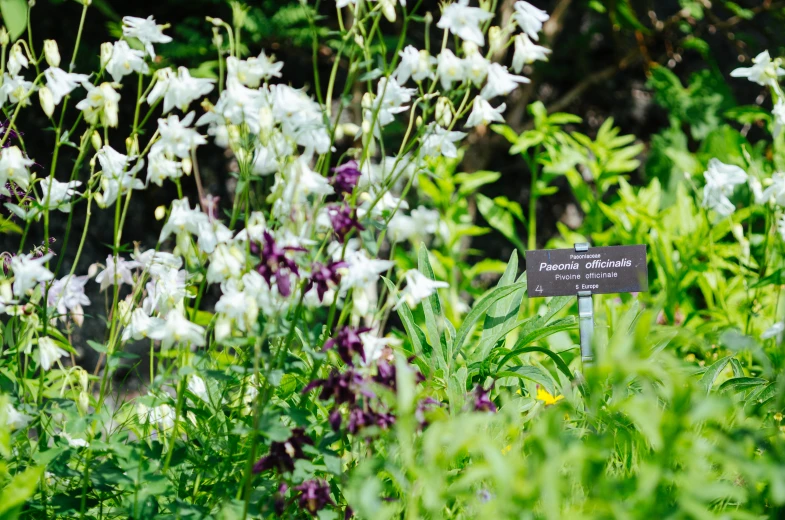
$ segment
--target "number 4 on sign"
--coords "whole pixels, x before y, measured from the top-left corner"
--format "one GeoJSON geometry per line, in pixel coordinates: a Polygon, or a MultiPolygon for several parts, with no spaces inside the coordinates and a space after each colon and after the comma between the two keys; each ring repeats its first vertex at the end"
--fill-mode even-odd
{"type": "Polygon", "coordinates": [[[537,292],[541,292],[539,293],[543,292],[543,289],[541,285],[538,285],[535,290],[537,292]]]}

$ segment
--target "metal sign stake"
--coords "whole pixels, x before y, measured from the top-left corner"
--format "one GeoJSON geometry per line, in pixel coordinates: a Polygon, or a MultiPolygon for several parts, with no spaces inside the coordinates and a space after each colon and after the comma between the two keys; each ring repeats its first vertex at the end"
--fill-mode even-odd
{"type": "MultiPolygon", "coordinates": [[[[594,331],[593,298],[591,290],[577,291],[579,318],[580,346],[582,363],[585,367],[589,365],[593,362],[592,342],[594,331]]],[[[589,243],[579,243],[574,245],[575,252],[587,252],[589,248],[589,243]]]]}

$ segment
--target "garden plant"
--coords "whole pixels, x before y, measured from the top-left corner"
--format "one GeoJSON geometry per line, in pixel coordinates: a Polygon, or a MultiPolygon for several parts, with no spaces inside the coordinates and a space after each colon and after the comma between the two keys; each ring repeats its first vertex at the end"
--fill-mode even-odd
{"type": "MultiPolygon", "coordinates": [[[[667,125],[647,142],[625,131],[611,117],[592,128],[578,115],[529,98],[524,129],[506,125],[505,113],[550,57],[548,24],[553,14],[524,0],[446,0],[432,8],[422,0],[335,0],[281,2],[280,10],[304,25],[291,42],[308,50],[312,69],[304,85],[283,80],[288,64],[257,44],[255,10],[239,1],[200,21],[213,35],[197,67],[183,50],[167,20],[124,15],[89,61],[81,39],[106,2],[83,0],[66,4],[82,13],[69,41],[37,34],[33,14],[47,3],[0,0],[0,108],[0,225],[4,235],[0,281],[0,519],[493,518],[781,518],[785,513],[785,147],[785,67],[775,51],[760,49],[726,76],[709,60],[685,82],[668,65],[648,64],[645,87],[666,114],[667,125]],[[525,250],[578,244],[648,246],[649,293],[596,296],[595,360],[581,364],[575,297],[527,298],[525,250]],[[468,169],[476,136],[500,136],[529,172],[525,197],[497,191],[500,172],[468,169]],[[581,219],[547,235],[540,208],[557,192],[573,199],[581,219]],[[156,196],[153,240],[128,240],[137,220],[135,198],[156,196]],[[215,167],[232,184],[228,197],[212,193],[204,172],[215,167]],[[87,258],[96,227],[111,239],[102,258],[87,258]],[[482,251],[489,236],[506,245],[503,258],[482,251]],[[726,84],[750,86],[752,97],[737,103],[726,84]],[[52,141],[50,153],[32,156],[39,140],[52,141]],[[88,351],[98,360],[89,367],[81,360],[88,351]]],[[[588,2],[588,8],[643,36],[647,31],[628,2],[588,2]]],[[[715,17],[708,2],[681,1],[678,17],[715,17]]],[[[783,6],[750,7],[719,1],[742,21],[783,6]]],[[[700,45],[685,25],[683,44],[700,45]]]]}

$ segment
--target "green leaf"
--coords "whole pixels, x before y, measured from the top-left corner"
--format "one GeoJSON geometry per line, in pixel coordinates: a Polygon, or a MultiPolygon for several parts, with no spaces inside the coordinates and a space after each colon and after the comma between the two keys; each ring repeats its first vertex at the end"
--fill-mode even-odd
{"type": "Polygon", "coordinates": [[[17,474],[13,478],[0,493],[0,518],[4,519],[14,519],[18,517],[19,509],[28,499],[32,497],[36,490],[39,482],[43,474],[45,467],[41,466],[29,468],[22,472],[17,474]]]}
{"type": "MultiPolygon", "coordinates": [[[[435,290],[434,293],[422,302],[425,316],[428,341],[439,354],[441,359],[445,361],[449,358],[448,346],[443,334],[439,333],[439,324],[436,319],[443,319],[440,300],[438,294],[435,290]]],[[[420,272],[430,280],[435,280],[435,276],[428,257],[428,251],[425,244],[421,244],[418,257],[418,268],[420,272]]]]}
{"type": "Polygon", "coordinates": [[[768,380],[762,378],[752,377],[733,377],[722,383],[719,388],[720,391],[728,390],[735,391],[747,390],[754,387],[764,385],[768,383],[768,380]]]}
{"type": "MultiPolygon", "coordinates": [[[[414,321],[413,315],[407,305],[400,305],[397,310],[399,316],[407,333],[407,335],[414,349],[414,353],[419,357],[425,357],[430,358],[430,349],[427,353],[423,347],[428,344],[424,334],[414,321]]],[[[397,291],[392,281],[385,277],[381,277],[387,287],[391,295],[397,296],[397,291]]]]}
{"type": "Polygon", "coordinates": [[[457,357],[465,340],[477,322],[495,302],[519,290],[525,289],[527,284],[525,281],[502,287],[497,287],[476,303],[466,317],[457,332],[453,348],[453,358],[457,357]]]}
{"type": "Polygon", "coordinates": [[[511,212],[484,195],[478,193],[476,197],[478,209],[489,225],[498,231],[514,244],[518,248],[522,251],[526,249],[523,243],[518,237],[515,227],[515,221],[511,212]]]}
{"type": "Polygon", "coordinates": [[[707,368],[701,379],[701,381],[708,395],[710,391],[720,373],[730,361],[732,356],[727,356],[720,359],[707,368]]]}
{"type": "Polygon", "coordinates": [[[459,195],[469,195],[474,193],[483,185],[494,183],[501,177],[501,173],[490,171],[479,171],[471,173],[459,173],[454,176],[454,182],[461,185],[458,191],[459,195]]]}
{"type": "Polygon", "coordinates": [[[24,0],[0,0],[0,14],[2,14],[3,22],[9,33],[11,40],[15,40],[24,33],[27,27],[28,19],[28,3],[24,0]]]}
{"type": "Polygon", "coordinates": [[[535,346],[530,346],[512,350],[512,351],[507,354],[498,366],[502,368],[508,360],[526,353],[535,352],[539,352],[546,355],[552,359],[559,370],[567,376],[570,380],[575,379],[569,368],[562,358],[558,354],[547,348],[535,346]]]}
{"type": "MultiPolygon", "coordinates": [[[[484,359],[490,350],[500,338],[496,339],[502,330],[506,330],[506,326],[515,321],[518,314],[523,296],[523,289],[517,293],[513,293],[493,304],[489,309],[484,321],[482,334],[477,351],[479,355],[478,360],[484,359]]],[[[518,256],[517,251],[513,251],[504,274],[498,282],[497,287],[504,287],[515,282],[518,266],[518,256]]]]}
{"type": "Polygon", "coordinates": [[[542,369],[536,366],[530,365],[520,365],[522,366],[509,367],[501,371],[496,373],[496,378],[507,377],[513,377],[529,379],[543,386],[550,394],[555,394],[553,378],[542,369]]]}

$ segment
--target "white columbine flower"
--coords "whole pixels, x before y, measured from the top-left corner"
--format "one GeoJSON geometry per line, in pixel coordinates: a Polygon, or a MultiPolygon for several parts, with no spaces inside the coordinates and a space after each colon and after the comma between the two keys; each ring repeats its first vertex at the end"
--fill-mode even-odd
{"type": "Polygon", "coordinates": [[[27,81],[21,76],[9,76],[6,72],[3,76],[2,86],[0,86],[0,105],[4,105],[8,101],[11,103],[19,103],[23,106],[31,104],[30,95],[35,89],[33,82],[27,81]]]}
{"type": "Polygon", "coordinates": [[[741,167],[725,164],[714,158],[709,161],[708,169],[704,174],[706,182],[704,189],[704,198],[702,206],[713,210],[722,217],[729,216],[735,211],[735,207],[728,197],[733,194],[735,187],[747,181],[747,175],[741,167]]]}
{"type": "Polygon", "coordinates": [[[5,407],[6,419],[6,427],[11,430],[15,430],[23,428],[32,420],[32,417],[26,414],[17,411],[11,403],[7,403],[5,407]]]}
{"type": "Polygon", "coordinates": [[[84,439],[75,437],[71,437],[70,435],[65,432],[61,432],[59,436],[66,440],[70,448],[76,448],[89,447],[89,442],[84,439]]]}
{"type": "Polygon", "coordinates": [[[156,71],[156,83],[146,99],[150,106],[163,96],[164,102],[163,112],[166,113],[176,107],[185,112],[191,103],[212,91],[214,87],[214,79],[193,78],[186,67],[179,67],[176,76],[169,67],[156,71]]]}
{"type": "Polygon", "coordinates": [[[124,76],[137,72],[142,74],[146,74],[150,71],[144,57],[145,55],[143,51],[131,49],[126,41],[120,40],[113,44],[108,60],[103,63],[107,72],[110,74],[115,82],[120,82],[124,76]]]}
{"type": "Polygon", "coordinates": [[[205,382],[202,378],[197,375],[191,375],[188,380],[187,389],[192,393],[207,403],[209,403],[209,395],[207,391],[207,387],[205,382]]]}
{"type": "Polygon", "coordinates": [[[159,318],[149,316],[143,308],[138,308],[133,311],[130,322],[124,329],[122,337],[122,341],[128,341],[129,339],[138,340],[149,337],[150,331],[155,330],[163,325],[163,320],[159,318]]]}
{"type": "Polygon", "coordinates": [[[425,156],[436,157],[443,156],[449,158],[457,158],[457,149],[454,143],[464,138],[466,134],[462,132],[450,131],[444,129],[435,123],[431,123],[422,140],[422,152],[425,156]]]}
{"type": "Polygon", "coordinates": [[[515,50],[514,54],[512,67],[515,72],[520,73],[524,65],[533,63],[535,61],[548,61],[548,55],[552,51],[547,48],[533,43],[527,34],[519,34],[514,39],[514,46],[515,50]]]}
{"type": "Polygon", "coordinates": [[[418,82],[427,79],[432,79],[434,75],[432,68],[436,61],[426,50],[418,50],[413,46],[409,45],[399,53],[401,60],[395,71],[395,78],[400,85],[404,84],[411,78],[418,82]]]}
{"type": "Polygon", "coordinates": [[[151,58],[156,58],[153,43],[168,43],[172,41],[171,37],[163,34],[162,29],[166,26],[157,25],[153,17],[143,18],[127,16],[122,18],[123,24],[123,35],[127,37],[134,37],[141,41],[144,45],[146,51],[151,58]]]}
{"type": "Polygon", "coordinates": [[[69,355],[68,352],[61,348],[49,337],[39,337],[38,342],[38,357],[41,368],[46,371],[51,369],[51,368],[59,358],[69,355]]]}
{"type": "Polygon", "coordinates": [[[785,206],[785,173],[781,172],[777,172],[772,175],[771,181],[773,183],[760,193],[760,198],[765,204],[772,200],[774,204],[781,206],[785,206]]]}
{"type": "Polygon", "coordinates": [[[394,309],[398,309],[405,301],[411,307],[415,306],[421,301],[431,296],[440,288],[448,288],[449,284],[446,282],[431,280],[417,270],[413,269],[405,272],[406,286],[401,293],[401,300],[395,305],[394,309]]]}
{"type": "Polygon", "coordinates": [[[41,206],[51,210],[58,209],[65,213],[69,213],[71,209],[70,199],[74,196],[79,194],[76,190],[82,183],[78,181],[60,182],[50,177],[42,178],[40,183],[42,195],[39,201],[41,206]]]}
{"type": "Polygon", "coordinates": [[[525,1],[519,0],[513,6],[515,11],[513,18],[527,35],[536,42],[539,38],[538,33],[541,31],[543,23],[550,19],[546,11],[537,8],[525,1]]]}
{"type": "Polygon", "coordinates": [[[436,72],[439,77],[443,89],[447,91],[451,90],[453,82],[462,82],[465,78],[465,69],[463,61],[459,58],[449,49],[444,49],[439,55],[437,59],[438,63],[436,72]]]}
{"type": "Polygon", "coordinates": [[[44,75],[47,81],[47,86],[52,94],[54,104],[59,105],[63,98],[71,93],[78,85],[83,84],[88,81],[88,76],[84,74],[68,73],[57,67],[50,67],[44,71],[44,75]]]}
{"type": "Polygon", "coordinates": [[[188,232],[192,234],[197,234],[201,224],[209,222],[208,217],[198,209],[198,205],[191,209],[187,198],[172,201],[172,207],[169,218],[163,227],[159,238],[159,242],[163,242],[173,233],[178,235],[184,232],[188,232]]]}
{"type": "Polygon", "coordinates": [[[509,73],[506,67],[497,63],[494,63],[489,66],[487,82],[480,95],[486,99],[491,99],[497,96],[505,96],[509,94],[517,88],[519,83],[530,83],[529,79],[523,76],[514,75],[509,73]]]}
{"type": "Polygon", "coordinates": [[[346,288],[352,287],[362,289],[369,285],[377,283],[380,275],[394,266],[394,262],[385,260],[372,259],[362,250],[347,252],[345,260],[349,266],[341,269],[341,287],[346,288]]]}
{"type": "Polygon", "coordinates": [[[782,129],[785,124],[785,99],[780,96],[772,110],[773,120],[774,125],[773,128],[773,135],[776,139],[780,133],[782,129]]]}
{"type": "Polygon", "coordinates": [[[428,209],[422,206],[420,206],[411,211],[411,217],[414,221],[419,234],[432,234],[437,231],[440,220],[440,216],[438,210],[428,209]]]}
{"type": "Polygon", "coordinates": [[[201,346],[205,345],[205,329],[191,322],[178,310],[171,310],[166,316],[165,320],[156,328],[149,332],[149,338],[161,341],[161,348],[165,350],[177,343],[189,343],[194,346],[201,346]]]}
{"type": "Polygon", "coordinates": [[[65,319],[69,310],[70,310],[75,322],[80,325],[83,320],[83,306],[91,303],[89,299],[85,294],[85,286],[90,276],[78,276],[68,275],[53,282],[48,292],[48,305],[56,309],[62,318],[65,319]]]}
{"type": "Polygon", "coordinates": [[[195,112],[189,112],[182,120],[176,115],[170,115],[165,119],[158,119],[158,125],[159,133],[161,138],[153,146],[153,150],[162,150],[171,156],[176,156],[184,159],[189,157],[192,150],[202,144],[206,144],[207,140],[195,130],[189,127],[192,123],[195,116],[195,112]]]}
{"type": "Polygon", "coordinates": [[[89,83],[82,84],[88,92],[87,97],[76,105],[76,109],[83,110],[86,122],[93,125],[101,124],[110,127],[117,127],[118,123],[118,117],[120,94],[115,91],[111,84],[106,82],[96,87],[89,83]]]}
{"type": "Polygon", "coordinates": [[[479,51],[469,53],[463,61],[465,79],[471,81],[474,86],[478,88],[483,84],[487,76],[488,70],[490,63],[479,51]]]}
{"type": "Polygon", "coordinates": [[[128,261],[118,256],[116,261],[113,255],[108,255],[106,261],[106,266],[104,270],[96,276],[95,281],[99,284],[102,291],[111,285],[117,284],[121,285],[124,283],[132,286],[134,283],[132,270],[140,266],[138,262],[132,260],[128,261]]]}
{"type": "Polygon", "coordinates": [[[494,109],[488,101],[479,96],[476,96],[473,103],[472,111],[467,121],[466,126],[469,127],[474,127],[480,125],[487,125],[492,122],[496,122],[503,123],[504,121],[502,114],[506,108],[506,104],[504,102],[498,107],[494,109]]]}
{"type": "Polygon", "coordinates": [[[29,63],[28,59],[21,44],[17,41],[12,47],[9,54],[7,65],[7,71],[12,76],[17,76],[22,68],[27,68],[29,63]]]}
{"type": "Polygon", "coordinates": [[[781,334],[785,329],[785,323],[781,322],[775,323],[760,335],[760,338],[763,340],[773,338],[781,334]]]}
{"type": "Polygon", "coordinates": [[[752,59],[753,66],[745,68],[741,67],[734,70],[729,74],[733,77],[743,77],[762,86],[768,86],[779,91],[778,77],[785,75],[785,70],[780,66],[781,62],[779,58],[772,61],[767,49],[752,59]]]}
{"type": "Polygon", "coordinates": [[[32,254],[22,255],[18,255],[11,258],[10,267],[14,275],[13,292],[18,299],[40,282],[51,280],[55,276],[43,265],[52,257],[51,253],[36,259],[32,254]]]}
{"type": "Polygon", "coordinates": [[[12,181],[25,190],[29,189],[30,177],[30,173],[28,167],[34,164],[34,161],[25,157],[22,151],[16,146],[10,146],[0,150],[0,194],[11,195],[5,187],[6,182],[12,181]]]}
{"type": "Polygon", "coordinates": [[[485,43],[484,35],[479,25],[493,18],[493,14],[479,8],[468,6],[469,0],[459,0],[459,1],[448,5],[444,7],[441,18],[437,24],[437,28],[446,29],[460,38],[467,41],[472,42],[479,46],[483,46],[485,43]]]}
{"type": "Polygon", "coordinates": [[[147,182],[162,186],[165,179],[176,179],[182,177],[182,162],[173,160],[167,158],[163,150],[157,149],[154,146],[148,157],[147,182]]]}
{"type": "Polygon", "coordinates": [[[111,206],[119,196],[126,193],[130,190],[138,190],[146,188],[141,179],[136,178],[136,173],[144,167],[144,160],[139,161],[128,171],[129,157],[118,152],[106,144],[96,155],[102,168],[101,185],[103,191],[97,201],[101,207],[111,206]]]}
{"type": "Polygon", "coordinates": [[[283,62],[275,62],[273,56],[268,57],[263,50],[258,57],[251,57],[246,60],[239,60],[233,57],[227,58],[227,77],[231,77],[235,78],[247,87],[254,88],[258,88],[263,79],[266,81],[274,77],[281,77],[281,71],[283,67],[283,62]]]}

